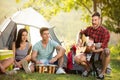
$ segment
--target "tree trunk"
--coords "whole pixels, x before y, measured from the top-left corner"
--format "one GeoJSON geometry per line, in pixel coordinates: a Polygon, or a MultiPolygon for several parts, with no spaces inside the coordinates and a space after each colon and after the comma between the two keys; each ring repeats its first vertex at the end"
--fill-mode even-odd
{"type": "Polygon", "coordinates": [[[93,12],[97,12],[97,4],[96,0],[93,0],[93,12]]]}

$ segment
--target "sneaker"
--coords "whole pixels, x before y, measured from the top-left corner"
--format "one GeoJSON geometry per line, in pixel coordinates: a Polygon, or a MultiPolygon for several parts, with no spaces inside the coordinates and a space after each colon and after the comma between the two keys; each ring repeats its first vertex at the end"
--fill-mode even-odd
{"type": "Polygon", "coordinates": [[[104,75],[102,74],[101,74],[96,78],[102,80],[104,79],[104,75]]]}
{"type": "Polygon", "coordinates": [[[89,72],[85,70],[82,74],[82,76],[87,77],[89,72]]]}
{"type": "Polygon", "coordinates": [[[20,70],[20,68],[19,67],[16,67],[12,70],[18,71],[16,70],[20,70]]]}
{"type": "Polygon", "coordinates": [[[58,68],[58,71],[57,69],[56,74],[66,74],[66,73],[62,68],[58,68]]]}
{"type": "Polygon", "coordinates": [[[22,60],[22,64],[23,68],[24,69],[26,73],[31,73],[30,67],[29,69],[28,66],[28,62],[26,60],[22,60]]]}
{"type": "Polygon", "coordinates": [[[18,74],[17,73],[17,71],[13,70],[5,72],[5,74],[10,75],[18,74]]]}
{"type": "Polygon", "coordinates": [[[111,72],[111,68],[107,68],[106,70],[106,74],[109,74],[110,76],[111,72]]]}
{"type": "Polygon", "coordinates": [[[101,69],[99,68],[97,68],[98,75],[99,74],[101,73],[101,69]]]}

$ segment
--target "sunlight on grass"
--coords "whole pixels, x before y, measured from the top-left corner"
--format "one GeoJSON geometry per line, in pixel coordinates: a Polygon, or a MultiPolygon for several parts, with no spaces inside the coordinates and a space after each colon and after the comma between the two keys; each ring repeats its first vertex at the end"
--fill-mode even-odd
{"type": "MultiPolygon", "coordinates": [[[[18,74],[12,75],[13,76],[5,75],[0,75],[0,80],[96,80],[95,77],[90,75],[89,77],[83,77],[79,74],[67,74],[63,75],[51,74],[46,74],[48,73],[41,74],[37,72],[29,74],[27,74],[23,71],[18,71],[18,74]]],[[[120,62],[119,58],[113,58],[115,59],[111,59],[111,63],[112,71],[111,75],[105,75],[105,80],[120,80],[120,72],[119,74],[120,70],[120,64],[119,64],[120,62]]]]}
{"type": "MultiPolygon", "coordinates": [[[[14,75],[11,76],[7,75],[0,75],[0,80],[96,80],[96,78],[95,77],[90,75],[89,77],[83,77],[79,74],[67,74],[63,75],[51,74],[46,74],[48,73],[41,74],[37,72],[29,74],[27,74],[23,71],[18,71],[18,73],[14,75]]],[[[112,52],[111,55],[111,61],[110,64],[111,62],[112,71],[111,75],[105,75],[105,80],[120,80],[120,59],[119,52],[119,48],[117,48],[115,47],[112,52]],[[112,57],[113,54],[115,55],[113,56],[112,57]],[[117,53],[113,53],[114,52],[115,52],[117,53]]]]}

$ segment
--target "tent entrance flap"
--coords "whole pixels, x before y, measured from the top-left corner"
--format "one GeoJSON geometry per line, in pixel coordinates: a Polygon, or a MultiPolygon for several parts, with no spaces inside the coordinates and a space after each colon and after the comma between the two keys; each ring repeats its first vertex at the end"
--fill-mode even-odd
{"type": "Polygon", "coordinates": [[[15,32],[17,28],[16,24],[12,21],[10,21],[10,22],[2,33],[0,37],[0,49],[4,49],[6,46],[8,49],[12,49],[11,48],[10,46],[12,42],[15,38],[16,37],[15,32]]]}
{"type": "Polygon", "coordinates": [[[58,39],[54,32],[54,26],[53,28],[49,28],[49,30],[51,38],[52,39],[59,43],[61,46],[61,43],[58,39]]]}

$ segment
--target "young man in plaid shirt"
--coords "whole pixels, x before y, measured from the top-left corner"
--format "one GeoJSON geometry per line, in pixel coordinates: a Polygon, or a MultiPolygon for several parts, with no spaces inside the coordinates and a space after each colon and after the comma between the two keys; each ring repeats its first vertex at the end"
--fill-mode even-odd
{"type": "MultiPolygon", "coordinates": [[[[92,16],[92,26],[87,27],[87,29],[79,32],[81,33],[79,34],[86,34],[84,35],[88,36],[93,39],[95,44],[101,44],[97,46],[99,46],[99,49],[95,47],[91,47],[90,52],[92,52],[94,54],[100,54],[100,58],[102,61],[102,69],[98,77],[98,78],[102,79],[100,78],[104,78],[104,75],[106,71],[106,69],[110,61],[110,52],[108,48],[108,44],[110,37],[109,31],[104,27],[99,23],[101,23],[100,14],[98,13],[94,13],[92,16]]],[[[84,76],[88,76],[89,70],[90,72],[90,66],[89,68],[87,61],[88,63],[86,54],[81,54],[79,55],[78,55],[74,57],[76,62],[79,64],[80,64],[84,65],[86,69],[83,73],[82,75],[84,76]]]]}

